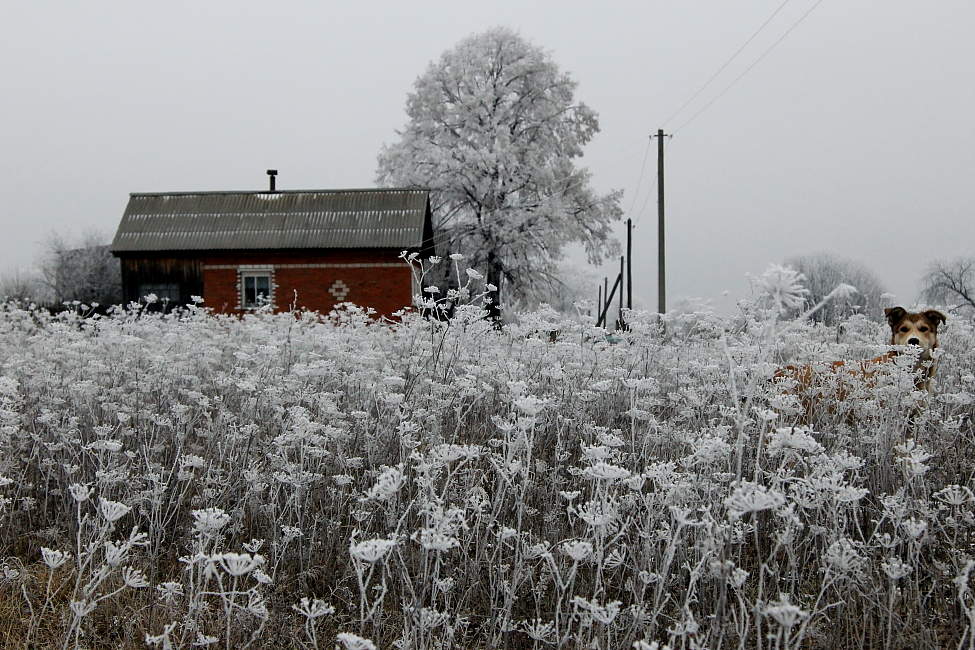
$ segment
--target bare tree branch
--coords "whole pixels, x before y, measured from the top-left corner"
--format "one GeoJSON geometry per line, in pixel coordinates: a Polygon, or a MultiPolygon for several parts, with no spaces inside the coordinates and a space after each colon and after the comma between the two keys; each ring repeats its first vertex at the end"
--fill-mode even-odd
{"type": "Polygon", "coordinates": [[[975,263],[975,258],[958,258],[948,261],[937,260],[931,264],[922,280],[922,296],[928,303],[962,310],[975,311],[975,263]]]}

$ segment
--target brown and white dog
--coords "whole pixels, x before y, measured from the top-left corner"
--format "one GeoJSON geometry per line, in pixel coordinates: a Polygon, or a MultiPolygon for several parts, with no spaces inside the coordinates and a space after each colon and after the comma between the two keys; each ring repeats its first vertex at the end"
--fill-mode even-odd
{"type": "MultiPolygon", "coordinates": [[[[937,360],[933,353],[938,346],[938,327],[946,321],[945,315],[936,309],[919,312],[909,312],[900,306],[885,309],[885,315],[891,330],[890,344],[897,346],[918,346],[920,351],[914,368],[916,389],[930,392],[931,381],[937,371],[937,360]]],[[[900,352],[893,350],[872,359],[857,361],[835,361],[830,364],[829,369],[834,376],[843,373],[847,379],[858,380],[868,385],[876,385],[876,373],[885,365],[893,362],[900,352]]],[[[786,391],[806,398],[810,389],[822,381],[816,369],[809,365],[799,366],[789,365],[777,370],[773,378],[795,380],[796,386],[786,391]]],[[[847,392],[840,386],[835,389],[837,399],[845,399],[847,392]]],[[[807,410],[813,405],[806,403],[807,410]]]]}
{"type": "Polygon", "coordinates": [[[921,349],[915,371],[922,371],[916,381],[917,389],[930,391],[931,381],[937,371],[937,360],[932,354],[938,346],[938,327],[948,319],[941,311],[929,310],[921,312],[909,312],[900,306],[885,309],[885,315],[892,331],[890,344],[897,345],[919,346],[921,349]]]}

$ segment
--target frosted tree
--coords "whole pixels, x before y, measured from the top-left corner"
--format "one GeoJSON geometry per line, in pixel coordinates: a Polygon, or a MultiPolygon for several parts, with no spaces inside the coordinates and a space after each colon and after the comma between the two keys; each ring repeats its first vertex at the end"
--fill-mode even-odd
{"type": "Polygon", "coordinates": [[[969,257],[963,257],[948,261],[937,261],[931,264],[922,280],[922,295],[931,305],[944,305],[960,310],[971,311],[975,310],[975,258],[969,257]]]}
{"type": "Polygon", "coordinates": [[[486,281],[498,288],[498,298],[511,292],[526,300],[545,292],[555,279],[555,266],[569,243],[582,243],[591,263],[598,263],[619,247],[611,235],[611,223],[621,217],[620,190],[599,195],[590,185],[590,172],[575,165],[584,145],[599,131],[596,112],[574,98],[576,83],[559,69],[547,53],[506,28],[496,28],[467,38],[445,53],[417,79],[405,107],[409,120],[396,143],[384,146],[378,157],[378,183],[388,186],[421,186],[431,188],[438,252],[463,252],[470,266],[486,274],[486,281]]]}
{"type": "Polygon", "coordinates": [[[807,304],[797,310],[799,312],[820,302],[840,284],[847,284],[856,288],[857,292],[830,300],[819,310],[812,315],[812,319],[831,326],[856,313],[861,313],[874,320],[883,320],[883,307],[887,306],[884,297],[886,290],[875,274],[867,268],[856,261],[829,254],[814,254],[787,259],[786,264],[806,276],[803,285],[808,291],[806,298],[807,304]]]}
{"type": "Polygon", "coordinates": [[[0,276],[0,301],[14,300],[26,303],[33,302],[42,303],[49,302],[50,293],[46,288],[40,275],[31,270],[13,270],[0,276]]]}
{"type": "Polygon", "coordinates": [[[45,251],[39,268],[45,284],[56,304],[66,301],[77,300],[86,303],[98,302],[102,306],[121,302],[121,273],[119,261],[112,256],[109,245],[103,243],[107,238],[96,232],[90,232],[83,235],[78,243],[70,243],[59,234],[52,234],[45,243],[45,251]]]}

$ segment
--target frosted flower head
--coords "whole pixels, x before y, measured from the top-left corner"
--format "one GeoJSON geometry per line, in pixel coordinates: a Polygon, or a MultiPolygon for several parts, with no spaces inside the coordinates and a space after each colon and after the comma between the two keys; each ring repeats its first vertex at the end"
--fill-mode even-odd
{"type": "Polygon", "coordinates": [[[241,554],[229,552],[220,554],[215,557],[220,566],[231,576],[238,577],[249,573],[265,564],[265,558],[259,554],[241,554]]]}
{"type": "Polygon", "coordinates": [[[126,560],[129,547],[126,543],[117,544],[111,541],[104,542],[105,556],[105,562],[112,567],[116,567],[126,560]]]}
{"type": "Polygon", "coordinates": [[[179,582],[170,581],[157,585],[156,590],[159,594],[159,597],[165,602],[172,604],[178,597],[183,595],[183,585],[179,582]]]}
{"type": "Polygon", "coordinates": [[[548,400],[539,398],[532,395],[524,395],[514,400],[514,405],[518,411],[529,417],[534,417],[538,415],[548,402],[548,400]]]}
{"type": "Polygon", "coordinates": [[[208,537],[215,535],[225,526],[230,522],[231,517],[219,508],[204,508],[206,509],[194,510],[191,513],[194,519],[193,532],[208,537]]]}
{"type": "Polygon", "coordinates": [[[848,575],[859,570],[862,565],[864,560],[858,550],[858,545],[854,542],[846,538],[841,538],[830,544],[825,553],[825,560],[828,567],[837,573],[843,575],[848,575]]]}
{"type": "Polygon", "coordinates": [[[901,522],[901,525],[907,534],[912,539],[919,539],[924,534],[928,527],[927,522],[913,518],[910,518],[901,522]]]}
{"type": "Polygon", "coordinates": [[[793,268],[772,263],[761,276],[752,279],[753,283],[761,296],[770,303],[772,307],[780,311],[798,309],[803,306],[808,290],[802,285],[806,277],[793,268]]]}
{"type": "Polygon", "coordinates": [[[302,537],[303,533],[300,528],[293,526],[285,525],[281,525],[281,531],[286,544],[287,543],[295,539],[302,537]]]}
{"type": "Polygon", "coordinates": [[[292,608],[307,618],[314,619],[326,615],[330,615],[335,612],[335,608],[321,599],[310,599],[304,596],[298,604],[293,605],[292,608]]]}
{"type": "Polygon", "coordinates": [[[630,471],[624,468],[602,461],[600,461],[584,469],[583,472],[588,477],[598,480],[610,481],[610,482],[624,479],[630,476],[630,471]]]}
{"type": "Polygon", "coordinates": [[[605,527],[614,523],[617,519],[619,515],[615,502],[608,502],[596,501],[590,500],[576,509],[576,514],[586,522],[589,526],[596,527],[605,527]]]}
{"type": "Polygon", "coordinates": [[[561,551],[575,562],[581,562],[592,556],[594,548],[592,544],[588,542],[577,540],[563,542],[561,546],[561,551]]]}
{"type": "Polygon", "coordinates": [[[102,451],[115,452],[120,451],[123,447],[122,441],[111,439],[103,439],[94,441],[87,446],[87,449],[95,451],[102,451]]]}
{"type": "Polygon", "coordinates": [[[768,445],[768,451],[770,455],[774,456],[788,452],[804,452],[810,454],[817,454],[822,452],[823,448],[813,437],[809,431],[801,428],[786,427],[777,429],[770,437],[768,445]]]}
{"type": "Polygon", "coordinates": [[[595,601],[590,601],[577,596],[572,599],[572,604],[581,610],[587,613],[595,620],[605,625],[611,624],[619,613],[621,605],[621,601],[612,601],[603,605],[595,601]]]}
{"type": "Polygon", "coordinates": [[[385,557],[397,544],[396,540],[380,538],[376,538],[349,545],[349,551],[351,556],[361,562],[373,564],[385,557]]]}
{"type": "Polygon", "coordinates": [[[70,485],[68,489],[72,497],[79,503],[83,502],[89,499],[93,492],[93,488],[82,484],[75,483],[70,485]]]}
{"type": "Polygon", "coordinates": [[[197,469],[205,467],[205,460],[199,456],[190,454],[186,454],[180,457],[179,462],[182,468],[187,469],[197,469]]]}
{"type": "Polygon", "coordinates": [[[892,557],[882,563],[882,568],[884,572],[891,581],[896,581],[910,574],[913,568],[896,557],[892,557]]]}
{"type": "Polygon", "coordinates": [[[555,633],[555,627],[553,622],[540,619],[533,619],[522,623],[525,633],[532,639],[536,641],[548,642],[555,633]]]}
{"type": "Polygon", "coordinates": [[[123,503],[100,498],[99,501],[99,508],[100,514],[108,521],[113,523],[128,513],[131,509],[131,507],[123,503]]]}
{"type": "Polygon", "coordinates": [[[902,444],[896,445],[895,449],[898,453],[898,460],[901,464],[906,474],[911,478],[915,478],[921,476],[927,472],[929,467],[924,463],[931,458],[932,454],[926,451],[922,446],[917,444],[913,439],[909,439],[902,444]]]}
{"type": "Polygon", "coordinates": [[[130,567],[123,567],[122,572],[123,581],[126,586],[132,588],[143,588],[149,586],[149,582],[143,572],[137,569],[130,567]]]}
{"type": "Polygon", "coordinates": [[[433,528],[425,528],[413,534],[413,539],[419,543],[424,549],[439,552],[444,552],[460,546],[460,542],[454,537],[443,533],[433,528]]]}
{"type": "Polygon", "coordinates": [[[261,619],[267,619],[269,615],[266,600],[260,594],[255,591],[250,591],[248,597],[248,602],[246,610],[253,615],[261,619]]]}
{"type": "Polygon", "coordinates": [[[464,255],[459,253],[454,253],[449,255],[449,258],[454,261],[460,261],[464,259],[464,255]]]}
{"type": "Polygon", "coordinates": [[[42,547],[41,550],[43,562],[47,565],[49,569],[54,570],[61,566],[71,558],[71,554],[69,553],[42,547]]]}
{"type": "Polygon", "coordinates": [[[366,493],[365,498],[382,501],[388,500],[397,493],[405,481],[405,477],[400,467],[387,467],[380,472],[375,484],[366,493]]]}
{"type": "Polygon", "coordinates": [[[768,605],[764,609],[762,613],[774,619],[778,624],[784,628],[789,629],[793,627],[798,623],[808,617],[809,613],[797,606],[791,603],[787,594],[780,594],[779,600],[768,605]]]}
{"type": "Polygon", "coordinates": [[[934,497],[940,501],[949,505],[956,506],[962,506],[972,501],[975,501],[975,496],[970,488],[954,484],[946,487],[935,493],[934,497]]]}
{"type": "Polygon", "coordinates": [[[336,638],[343,646],[345,650],[376,650],[376,645],[370,640],[351,633],[347,633],[343,632],[338,634],[336,638]]]}
{"type": "Polygon", "coordinates": [[[737,519],[748,513],[778,508],[785,503],[785,496],[781,493],[758,484],[745,481],[734,490],[734,492],[723,502],[728,509],[728,514],[731,519],[737,519]]]}

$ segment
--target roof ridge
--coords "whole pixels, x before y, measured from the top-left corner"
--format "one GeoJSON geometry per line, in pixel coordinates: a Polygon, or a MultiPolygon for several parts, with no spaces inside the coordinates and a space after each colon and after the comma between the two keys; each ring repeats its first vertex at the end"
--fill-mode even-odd
{"type": "Polygon", "coordinates": [[[256,195],[279,194],[331,194],[376,192],[380,193],[403,192],[431,192],[430,188],[418,187],[392,187],[388,188],[363,188],[327,189],[277,190],[273,191],[267,190],[235,190],[213,191],[185,191],[163,192],[130,192],[129,197],[146,196],[183,196],[206,195],[256,195]]]}

